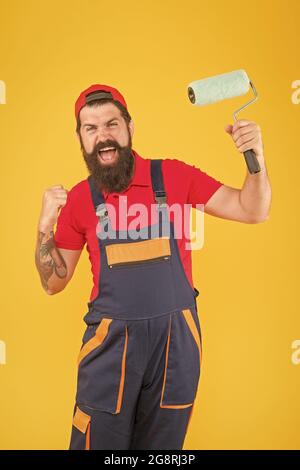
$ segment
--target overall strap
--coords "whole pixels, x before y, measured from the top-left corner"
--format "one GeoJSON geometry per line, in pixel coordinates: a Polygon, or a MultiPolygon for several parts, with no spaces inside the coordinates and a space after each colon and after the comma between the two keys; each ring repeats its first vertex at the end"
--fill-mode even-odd
{"type": "Polygon", "coordinates": [[[173,236],[173,230],[169,223],[169,219],[167,207],[167,196],[164,185],[162,170],[162,159],[151,159],[151,174],[152,188],[154,193],[154,197],[156,202],[156,208],[158,215],[158,224],[152,226],[152,238],[161,237],[168,237],[173,236]]]}
{"type": "Polygon", "coordinates": [[[104,199],[103,195],[101,191],[97,190],[94,179],[93,179],[92,175],[88,175],[88,181],[91,193],[93,203],[96,213],[100,220],[100,223],[104,221],[107,217],[108,213],[106,208],[104,199]]]}
{"type": "Polygon", "coordinates": [[[151,162],[151,172],[152,188],[154,193],[154,197],[156,202],[158,206],[158,208],[161,208],[166,207],[167,196],[165,191],[163,179],[162,168],[162,159],[152,159],[151,162]]]}
{"type": "Polygon", "coordinates": [[[92,174],[88,176],[88,181],[90,188],[91,193],[93,202],[95,209],[99,204],[103,204],[104,203],[104,199],[102,194],[103,193],[96,189],[94,178],[93,180],[92,174]]]}

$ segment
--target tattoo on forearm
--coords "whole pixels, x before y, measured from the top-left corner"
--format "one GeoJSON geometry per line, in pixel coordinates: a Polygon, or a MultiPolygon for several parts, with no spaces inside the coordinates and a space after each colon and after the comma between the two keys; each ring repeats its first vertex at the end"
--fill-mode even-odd
{"type": "Polygon", "coordinates": [[[65,278],[67,274],[67,267],[65,262],[63,258],[57,248],[54,242],[54,234],[52,230],[48,233],[44,233],[39,231],[38,236],[38,242],[36,252],[36,263],[41,279],[44,288],[48,289],[47,283],[53,272],[60,278],[65,278]]]}

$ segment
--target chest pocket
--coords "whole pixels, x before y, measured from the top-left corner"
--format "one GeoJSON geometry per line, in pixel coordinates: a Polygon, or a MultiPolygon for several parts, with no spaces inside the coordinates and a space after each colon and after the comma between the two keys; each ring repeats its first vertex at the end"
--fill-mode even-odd
{"type": "Polygon", "coordinates": [[[141,241],[128,243],[120,243],[110,244],[105,246],[108,268],[114,269],[120,267],[129,267],[141,265],[146,265],[154,262],[169,261],[171,256],[170,241],[168,237],[161,237],[159,238],[149,239],[141,241]]]}

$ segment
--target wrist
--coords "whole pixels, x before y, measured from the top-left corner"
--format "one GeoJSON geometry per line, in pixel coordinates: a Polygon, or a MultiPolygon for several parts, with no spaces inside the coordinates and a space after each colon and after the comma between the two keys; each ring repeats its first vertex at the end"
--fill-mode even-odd
{"type": "Polygon", "coordinates": [[[256,157],[259,162],[259,163],[264,164],[265,160],[264,155],[262,154],[256,154],[256,157]]]}
{"type": "Polygon", "coordinates": [[[43,233],[48,233],[54,230],[54,224],[49,221],[41,219],[40,219],[38,223],[38,230],[43,233]]]}
{"type": "Polygon", "coordinates": [[[257,160],[261,169],[261,171],[265,172],[266,169],[265,160],[264,156],[261,153],[260,155],[256,155],[257,160]]]}

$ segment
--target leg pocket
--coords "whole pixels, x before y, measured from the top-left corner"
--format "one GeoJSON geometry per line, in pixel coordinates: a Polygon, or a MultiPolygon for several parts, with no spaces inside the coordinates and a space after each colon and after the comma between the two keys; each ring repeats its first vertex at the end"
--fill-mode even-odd
{"type": "Polygon", "coordinates": [[[165,367],[160,407],[163,408],[185,408],[193,405],[196,395],[200,376],[201,358],[201,338],[200,327],[196,311],[191,309],[188,309],[171,315],[166,346],[165,367]]]}
{"type": "Polygon", "coordinates": [[[84,405],[91,408],[116,414],[121,411],[126,369],[126,356],[128,337],[127,327],[124,321],[107,318],[102,318],[99,324],[95,328],[94,335],[84,343],[80,351],[78,359],[78,373],[76,403],[84,405]]]}
{"type": "Polygon", "coordinates": [[[72,434],[71,439],[70,450],[90,450],[90,436],[91,416],[85,413],[77,406],[76,407],[75,412],[73,418],[72,434]]]}

